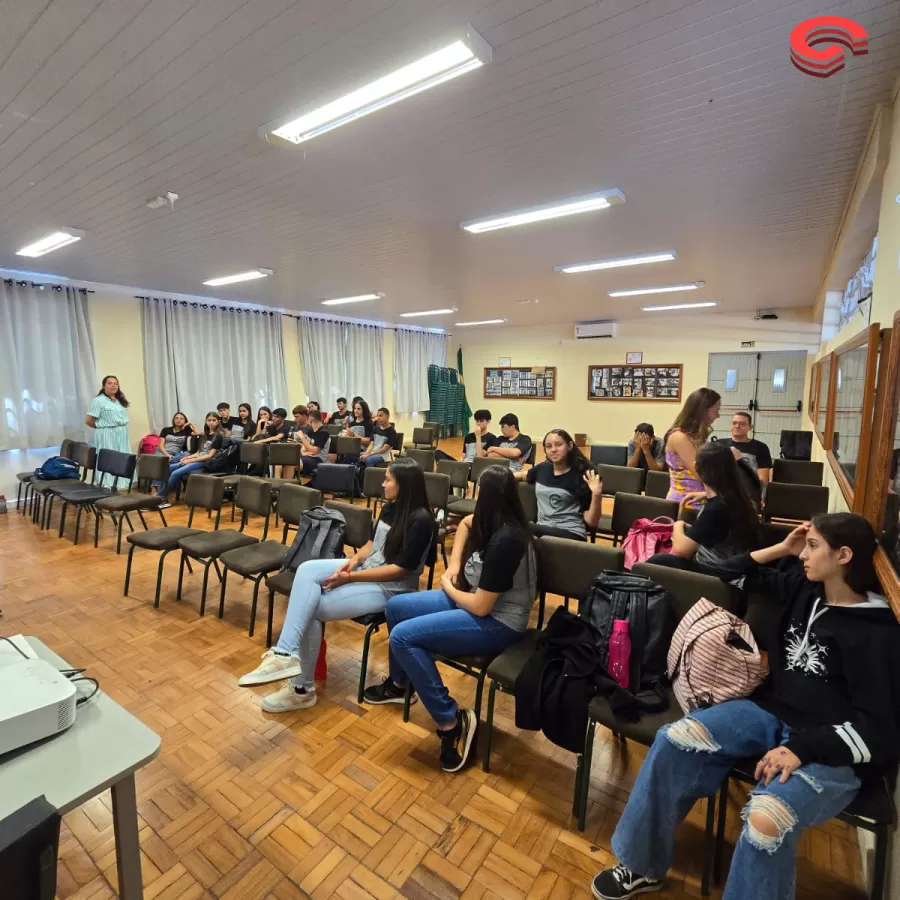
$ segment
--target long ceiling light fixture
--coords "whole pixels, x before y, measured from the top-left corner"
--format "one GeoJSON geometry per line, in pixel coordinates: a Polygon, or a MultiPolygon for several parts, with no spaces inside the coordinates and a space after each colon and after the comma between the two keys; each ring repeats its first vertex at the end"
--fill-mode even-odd
{"type": "Polygon", "coordinates": [[[627,257],[613,258],[588,262],[555,266],[554,271],[566,273],[577,273],[641,265],[674,260],[676,256],[675,251],[666,251],[658,253],[627,257]]]}
{"type": "Polygon", "coordinates": [[[677,292],[691,291],[696,290],[703,286],[704,282],[701,281],[690,283],[638,289],[609,291],[608,297],[625,297],[677,292]]]}
{"type": "Polygon", "coordinates": [[[422,311],[417,311],[402,313],[399,316],[406,318],[433,316],[450,314],[459,311],[455,308],[444,308],[422,311]]]}
{"type": "Polygon", "coordinates": [[[708,308],[718,306],[717,302],[711,301],[694,303],[678,304],[654,306],[642,307],[642,311],[646,312],[655,311],[665,311],[687,309],[708,308]]]}
{"type": "Polygon", "coordinates": [[[203,282],[204,285],[216,287],[260,279],[269,276],[273,274],[273,269],[258,267],[252,270],[227,276],[217,277],[203,282]]]}
{"type": "Polygon", "coordinates": [[[379,299],[385,297],[384,292],[375,292],[366,294],[326,300],[322,301],[322,305],[338,305],[349,304],[379,299]]]}
{"type": "Polygon", "coordinates": [[[479,326],[502,324],[507,322],[508,320],[504,318],[495,319],[476,321],[458,322],[454,324],[458,327],[479,326]]]}
{"type": "Polygon", "coordinates": [[[270,142],[291,146],[299,144],[480,67],[492,60],[492,49],[476,31],[468,26],[464,37],[393,72],[318,108],[280,124],[270,123],[260,128],[260,136],[270,142]]]}
{"type": "Polygon", "coordinates": [[[517,226],[606,209],[612,205],[625,202],[624,194],[617,188],[532,207],[520,209],[483,219],[465,221],[460,224],[461,228],[471,233],[479,233],[517,226]]]}
{"type": "Polygon", "coordinates": [[[16,255],[35,258],[42,256],[80,240],[85,236],[85,231],[72,228],[61,228],[56,231],[16,251],[16,255]]]}

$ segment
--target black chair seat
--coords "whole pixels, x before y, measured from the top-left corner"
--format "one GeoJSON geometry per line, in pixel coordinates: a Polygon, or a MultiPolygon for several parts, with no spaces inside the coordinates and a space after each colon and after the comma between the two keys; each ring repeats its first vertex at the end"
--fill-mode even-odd
{"type": "Polygon", "coordinates": [[[252,576],[277,571],[283,565],[286,549],[285,545],[277,541],[271,541],[259,542],[227,551],[220,556],[220,561],[230,570],[242,576],[252,576]]]}
{"type": "Polygon", "coordinates": [[[353,621],[363,626],[367,627],[371,625],[381,625],[387,623],[384,611],[368,614],[354,618],[353,621]]]}
{"type": "Polygon", "coordinates": [[[290,570],[286,570],[266,579],[266,585],[273,592],[287,596],[290,595],[294,579],[295,572],[290,570]]]}
{"type": "Polygon", "coordinates": [[[438,657],[447,661],[475,669],[486,669],[493,661],[498,654],[445,655],[438,653],[438,657]]]}
{"type": "Polygon", "coordinates": [[[279,494],[283,486],[287,484],[293,485],[297,485],[300,483],[295,479],[277,479],[273,478],[269,480],[273,494],[279,494]]]}
{"type": "Polygon", "coordinates": [[[77,479],[59,479],[55,480],[37,480],[32,483],[33,491],[40,493],[45,493],[65,487],[70,487],[76,485],[81,485],[84,487],[90,487],[90,485],[77,479]]]}
{"type": "Polygon", "coordinates": [[[107,497],[96,502],[96,508],[111,512],[124,512],[142,510],[151,510],[160,506],[164,499],[156,495],[137,493],[118,494],[107,497]]]}
{"type": "Polygon", "coordinates": [[[68,503],[77,504],[92,504],[116,495],[112,489],[88,485],[85,485],[80,488],[76,487],[69,489],[58,489],[54,491],[58,497],[68,503]]]}
{"type": "Polygon", "coordinates": [[[178,542],[178,547],[191,557],[202,559],[212,556],[217,556],[235,549],[258,543],[258,539],[238,531],[226,530],[203,532],[186,537],[178,542]]]}
{"type": "Polygon", "coordinates": [[[536,650],[539,632],[531,629],[524,633],[522,639],[509,647],[493,659],[487,667],[487,676],[494,681],[498,682],[504,689],[510,691],[514,688],[516,680],[527,662],[536,650]]]}
{"type": "Polygon", "coordinates": [[[16,476],[19,481],[23,483],[29,482],[34,476],[34,471],[18,473],[16,476]]]}
{"type": "Polygon", "coordinates": [[[625,722],[614,714],[607,700],[602,697],[595,697],[588,706],[588,713],[593,720],[625,737],[647,746],[652,744],[658,730],[681,719],[684,715],[671,688],[667,688],[666,693],[669,703],[668,708],[662,712],[644,715],[636,722],[625,722]]]}
{"type": "Polygon", "coordinates": [[[448,505],[447,509],[450,514],[456,516],[465,517],[474,514],[476,504],[476,500],[469,498],[451,501],[448,505]]]}
{"type": "Polygon", "coordinates": [[[175,549],[178,545],[179,541],[187,537],[204,533],[200,530],[182,526],[169,526],[162,528],[158,528],[142,532],[137,532],[127,535],[126,540],[137,547],[161,551],[175,549]]]}
{"type": "Polygon", "coordinates": [[[612,518],[610,515],[602,514],[597,527],[595,530],[597,533],[612,534],[612,518]]]}

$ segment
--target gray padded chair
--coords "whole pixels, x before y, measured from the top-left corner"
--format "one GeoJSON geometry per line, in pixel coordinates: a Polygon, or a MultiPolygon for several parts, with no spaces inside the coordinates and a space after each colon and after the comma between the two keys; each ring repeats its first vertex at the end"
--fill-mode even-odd
{"type": "Polygon", "coordinates": [[[616,445],[596,444],[591,446],[590,457],[591,461],[595,466],[600,464],[618,466],[626,466],[627,462],[627,445],[616,445]]]}
{"type": "Polygon", "coordinates": [[[603,495],[613,497],[619,493],[640,494],[644,489],[645,472],[642,468],[603,464],[598,464],[594,466],[603,481],[603,495]]]}
{"type": "Polygon", "coordinates": [[[646,496],[661,499],[665,499],[670,489],[671,480],[669,472],[647,470],[646,474],[644,490],[646,496]]]}
{"type": "MultiPolygon", "coordinates": [[[[30,485],[34,474],[34,470],[28,470],[30,471],[18,473],[16,477],[18,482],[16,504],[21,513],[24,514],[24,508],[27,502],[30,491],[30,485]],[[25,503],[22,502],[23,487],[25,492],[25,503]]],[[[64,458],[69,459],[74,461],[75,443],[73,440],[67,439],[62,441],[58,455],[64,458]]]]}
{"type": "Polygon", "coordinates": [[[413,430],[412,442],[403,445],[403,449],[406,451],[413,449],[428,450],[433,450],[436,444],[433,429],[429,427],[418,427],[413,430]]]}
{"type": "MultiPolygon", "coordinates": [[[[443,512],[443,520],[446,524],[450,499],[451,480],[450,476],[442,473],[426,472],[424,476],[426,484],[426,492],[428,503],[437,517],[438,513],[443,512]]],[[[447,534],[445,526],[438,529],[437,544],[440,549],[445,568],[448,564],[445,545],[447,534]]]]}
{"type": "Polygon", "coordinates": [[[362,448],[361,440],[358,436],[348,437],[339,434],[332,439],[331,450],[335,455],[338,462],[345,456],[357,457],[361,454],[362,448]]]}
{"type": "Polygon", "coordinates": [[[821,486],[823,480],[824,464],[820,462],[794,460],[774,459],[773,465],[772,481],[783,483],[821,486]]]}
{"type": "Polygon", "coordinates": [[[435,452],[430,449],[415,449],[411,448],[404,451],[404,455],[416,462],[425,473],[432,473],[435,471],[435,452]]]}
{"type": "MultiPolygon", "coordinates": [[[[48,528],[51,520],[54,500],[56,491],[63,488],[70,488],[77,484],[73,479],[65,480],[42,481],[32,482],[30,491],[32,521],[40,524],[41,531],[48,528]]],[[[97,452],[96,448],[85,443],[76,443],[73,451],[74,455],[74,461],[81,470],[81,485],[93,484],[97,457],[97,452]],[[90,474],[91,481],[87,482],[90,474]]]]}
{"type": "MultiPolygon", "coordinates": [[[[262,446],[267,449],[268,464],[274,477],[274,467],[294,467],[299,470],[302,453],[302,448],[300,444],[291,442],[281,441],[262,446]]],[[[270,482],[272,494],[277,496],[284,484],[299,484],[297,473],[292,479],[286,479],[273,477],[265,479],[270,482]]]]}
{"type": "Polygon", "coordinates": [[[378,504],[383,501],[383,484],[386,472],[386,468],[378,467],[367,467],[364,472],[363,481],[363,495],[366,499],[366,504],[367,508],[371,508],[373,499],[375,501],[373,513],[377,514],[378,504]]]}
{"type": "Polygon", "coordinates": [[[769,522],[773,519],[799,522],[807,521],[818,515],[828,512],[829,489],[823,486],[800,484],[789,484],[772,481],[766,488],[765,504],[763,510],[763,522],[769,522]]]}
{"type": "Polygon", "coordinates": [[[437,462],[436,469],[438,473],[446,475],[450,477],[450,483],[451,491],[461,491],[464,497],[468,490],[470,470],[470,463],[459,461],[441,460],[437,462]]]}
{"type": "Polygon", "coordinates": [[[463,518],[474,513],[479,478],[486,468],[496,465],[509,469],[510,461],[506,459],[497,459],[485,457],[476,457],[473,461],[470,472],[470,479],[473,484],[473,497],[455,500],[450,503],[448,508],[449,514],[463,518]]]}
{"type": "Polygon", "coordinates": [[[619,493],[615,499],[611,517],[602,516],[597,532],[613,538],[613,546],[620,544],[635,521],[640,518],[654,519],[658,517],[668,517],[676,520],[679,514],[679,507],[676,501],[663,500],[639,494],[619,493]]]}
{"type": "Polygon", "coordinates": [[[518,492],[527,520],[531,523],[537,523],[538,517],[538,506],[535,486],[526,482],[518,482],[518,492]]]}

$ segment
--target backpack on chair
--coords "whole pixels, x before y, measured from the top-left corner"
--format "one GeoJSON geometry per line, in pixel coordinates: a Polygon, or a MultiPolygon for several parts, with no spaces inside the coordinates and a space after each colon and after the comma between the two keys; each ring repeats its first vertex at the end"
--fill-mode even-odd
{"type": "Polygon", "coordinates": [[[150,455],[155,453],[161,446],[162,442],[159,436],[155,434],[147,434],[141,440],[138,449],[138,453],[142,455],[150,455]]]}
{"type": "Polygon", "coordinates": [[[636,520],[631,526],[623,542],[622,547],[625,556],[624,563],[624,568],[629,571],[635,564],[645,562],[656,553],[672,553],[673,519],[666,517],[659,517],[655,519],[641,518],[636,520]]]}
{"type": "Polygon", "coordinates": [[[61,456],[55,456],[48,459],[39,467],[35,470],[32,480],[39,481],[45,481],[71,479],[80,479],[79,467],[73,461],[61,456]]]}
{"type": "Polygon", "coordinates": [[[295,538],[286,553],[281,571],[288,570],[295,571],[305,562],[315,559],[338,559],[344,556],[344,546],[346,535],[346,520],[340,512],[320,506],[310,509],[303,513],[295,538]]]}

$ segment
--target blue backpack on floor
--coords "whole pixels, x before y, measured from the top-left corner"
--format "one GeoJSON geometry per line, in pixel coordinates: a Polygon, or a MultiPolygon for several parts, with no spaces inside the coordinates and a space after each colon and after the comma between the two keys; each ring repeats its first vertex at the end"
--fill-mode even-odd
{"type": "Polygon", "coordinates": [[[44,462],[40,467],[36,469],[32,479],[37,481],[50,480],[80,479],[79,467],[71,460],[61,456],[54,456],[44,462]]]}

